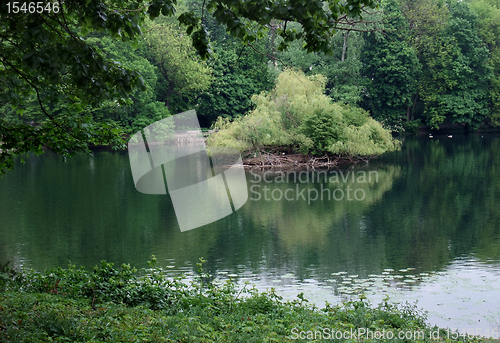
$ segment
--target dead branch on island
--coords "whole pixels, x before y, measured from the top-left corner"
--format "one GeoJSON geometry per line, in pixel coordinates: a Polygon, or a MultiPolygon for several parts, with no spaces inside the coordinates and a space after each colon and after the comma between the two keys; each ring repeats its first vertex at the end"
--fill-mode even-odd
{"type": "Polygon", "coordinates": [[[314,170],[316,168],[331,168],[347,164],[356,164],[362,162],[367,163],[374,156],[365,157],[328,156],[330,155],[317,156],[298,154],[287,154],[283,152],[274,152],[260,151],[252,155],[256,157],[243,158],[243,166],[248,169],[253,168],[268,168],[291,169],[299,169],[308,167],[314,170]]]}

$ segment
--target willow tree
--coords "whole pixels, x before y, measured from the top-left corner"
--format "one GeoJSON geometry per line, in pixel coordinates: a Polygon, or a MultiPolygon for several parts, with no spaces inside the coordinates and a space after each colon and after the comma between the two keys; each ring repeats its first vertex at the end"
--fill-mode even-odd
{"type": "Polygon", "coordinates": [[[384,129],[380,123],[371,118],[367,112],[362,109],[333,102],[331,98],[324,94],[326,79],[323,75],[314,75],[306,76],[300,71],[286,70],[278,76],[274,89],[252,97],[257,107],[246,116],[237,118],[232,122],[221,119],[215,124],[219,131],[212,136],[209,145],[232,147],[253,154],[267,148],[319,155],[362,156],[377,155],[397,149],[398,143],[392,137],[390,131],[384,129]]]}

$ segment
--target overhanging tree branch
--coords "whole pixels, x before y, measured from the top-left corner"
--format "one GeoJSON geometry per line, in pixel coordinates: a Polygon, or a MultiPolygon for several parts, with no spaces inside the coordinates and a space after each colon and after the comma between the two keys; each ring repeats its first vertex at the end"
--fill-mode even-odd
{"type": "Polygon", "coordinates": [[[247,45],[249,46],[255,51],[260,54],[264,56],[266,56],[272,59],[281,62],[283,66],[288,67],[290,67],[289,66],[285,64],[282,60],[274,56],[272,56],[268,54],[262,52],[255,48],[252,44],[248,43],[247,45]]]}

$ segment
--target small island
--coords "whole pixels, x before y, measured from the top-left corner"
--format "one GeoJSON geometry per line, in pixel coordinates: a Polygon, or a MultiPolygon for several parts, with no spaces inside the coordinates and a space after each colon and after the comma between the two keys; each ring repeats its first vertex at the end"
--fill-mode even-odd
{"type": "Polygon", "coordinates": [[[299,71],[287,69],[278,76],[275,87],[270,91],[253,96],[252,100],[257,107],[247,115],[237,117],[232,121],[220,116],[214,125],[215,132],[207,139],[208,145],[214,147],[228,147],[237,149],[241,152],[245,166],[278,167],[298,167],[302,166],[323,167],[335,166],[341,163],[359,161],[398,149],[400,142],[393,138],[391,132],[371,117],[366,110],[346,104],[332,102],[331,98],[324,94],[326,78],[321,75],[306,76],[299,71]]]}

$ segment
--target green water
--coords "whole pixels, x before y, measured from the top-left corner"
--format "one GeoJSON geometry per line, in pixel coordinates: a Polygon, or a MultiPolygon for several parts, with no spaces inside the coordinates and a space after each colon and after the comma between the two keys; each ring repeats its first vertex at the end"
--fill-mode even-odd
{"type": "Polygon", "coordinates": [[[64,162],[52,154],[28,158],[24,165],[17,162],[15,169],[0,179],[0,259],[41,270],[71,263],[91,267],[103,259],[120,264],[125,262],[143,268],[152,254],[175,275],[192,274],[199,257],[207,259],[207,269],[218,280],[224,280],[228,274],[236,274],[238,282],[249,281],[260,288],[273,287],[289,298],[302,292],[320,306],[327,300],[334,303],[363,291],[376,301],[388,294],[395,300],[419,300],[419,305],[429,311],[429,321],[444,326],[470,328],[495,328],[500,321],[500,246],[500,136],[470,135],[447,137],[406,137],[401,150],[353,167],[319,172],[271,173],[254,170],[247,173],[249,199],[243,207],[231,215],[216,222],[187,232],[180,232],[169,195],[143,195],[135,190],[127,153],[96,151],[94,156],[79,156],[64,162]]]}

